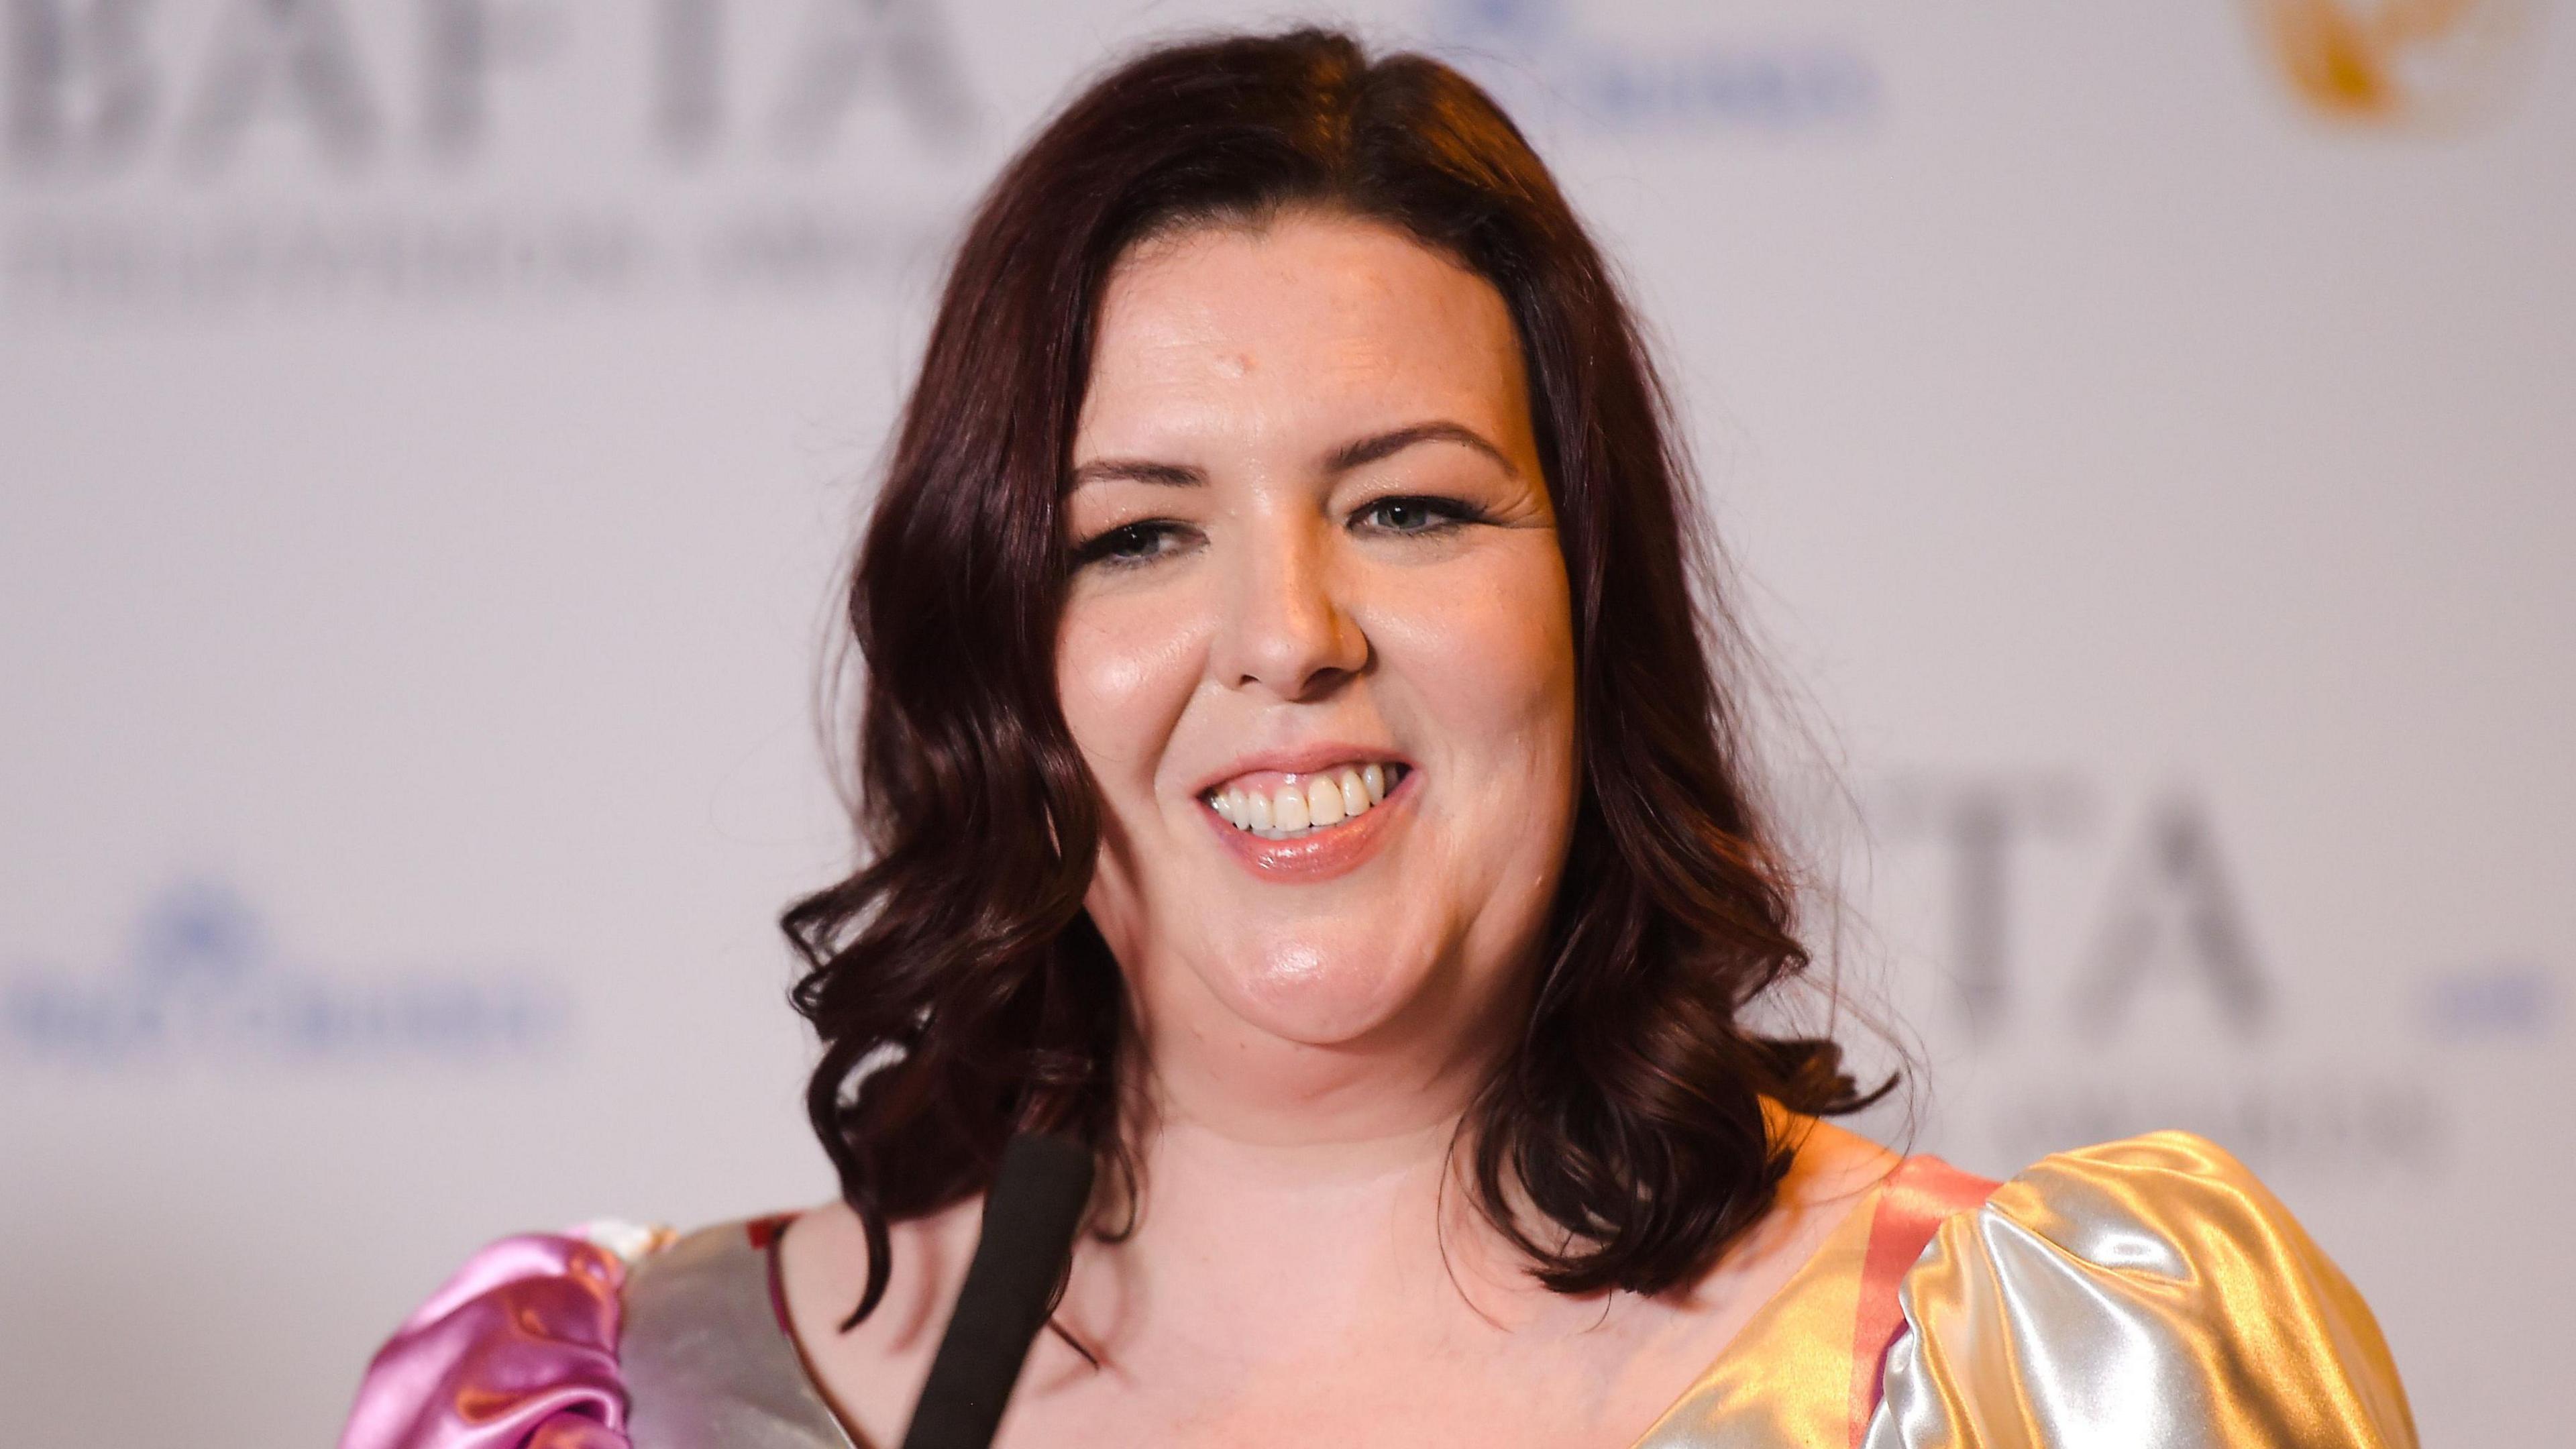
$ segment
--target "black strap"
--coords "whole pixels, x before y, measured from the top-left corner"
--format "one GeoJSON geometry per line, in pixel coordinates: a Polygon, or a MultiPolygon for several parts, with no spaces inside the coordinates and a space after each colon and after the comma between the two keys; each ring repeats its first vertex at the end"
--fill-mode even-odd
{"type": "Polygon", "coordinates": [[[1009,1140],[985,1201],[979,1241],[902,1444],[902,1449],[988,1449],[1033,1339],[1047,1319],[1090,1196],[1094,1160],[1087,1145],[1060,1136],[1024,1133],[1009,1140]]]}

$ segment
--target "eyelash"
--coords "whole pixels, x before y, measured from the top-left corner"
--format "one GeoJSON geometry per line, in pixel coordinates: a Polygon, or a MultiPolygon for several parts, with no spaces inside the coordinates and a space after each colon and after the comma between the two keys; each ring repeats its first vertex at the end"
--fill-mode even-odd
{"type": "Polygon", "coordinates": [[[1072,556],[1073,566],[1078,569],[1096,564],[1112,568],[1132,568],[1151,562],[1160,553],[1123,556],[1117,551],[1122,547],[1166,538],[1184,526],[1171,520],[1145,520],[1109,529],[1076,547],[1072,556]]]}
{"type": "MultiPolygon", "coordinates": [[[[1123,548],[1160,543],[1189,527],[1176,520],[1146,519],[1110,528],[1076,546],[1071,559],[1076,569],[1096,564],[1112,568],[1132,568],[1146,565],[1163,556],[1163,550],[1139,554],[1121,554],[1123,548]]],[[[1474,505],[1460,499],[1426,495],[1392,495],[1372,500],[1354,512],[1347,526],[1356,527],[1369,515],[1394,507],[1419,509],[1430,515],[1429,521],[1418,527],[1384,529],[1395,536],[1410,538],[1438,536],[1467,525],[1486,521],[1487,515],[1474,505]]]]}
{"type": "Polygon", "coordinates": [[[1388,530],[1404,536],[1415,537],[1445,533],[1465,525],[1487,521],[1487,516],[1483,510],[1463,500],[1435,495],[1391,495],[1372,500],[1354,514],[1354,520],[1390,506],[1403,506],[1427,510],[1433,519],[1423,527],[1388,530]]]}

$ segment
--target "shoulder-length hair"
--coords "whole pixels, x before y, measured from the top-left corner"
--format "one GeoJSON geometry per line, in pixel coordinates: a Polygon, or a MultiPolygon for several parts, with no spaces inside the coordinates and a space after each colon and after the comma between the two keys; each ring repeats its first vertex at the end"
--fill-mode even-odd
{"type": "Polygon", "coordinates": [[[1740,713],[1712,671],[1729,638],[1660,385],[1604,260],[1527,141],[1485,92],[1446,65],[1414,53],[1372,59],[1345,34],[1301,30],[1173,45],[1143,54],[1088,87],[1018,154],[980,204],[957,252],[848,590],[847,618],[867,667],[855,739],[862,868],[788,908],[781,923],[808,967],[792,997],[822,1039],[806,1106],[871,1249],[860,1318],[883,1296],[891,1254],[887,1226],[982,1193],[1015,1130],[1074,1132],[1137,1186],[1119,1063],[1129,1020],[1120,970],[1082,907],[1097,852],[1099,805],[1057,701],[1053,650],[1068,570],[1060,511],[1101,294],[1115,263],[1141,238],[1198,225],[1257,224],[1289,208],[1386,224],[1458,260],[1501,292],[1523,347],[1538,444],[1572,587],[1581,799],[1524,1029],[1462,1124],[1475,1204],[1555,1291],[1662,1291],[1690,1282],[1768,1208],[1793,1151],[1767,1128],[1760,1097],[1812,1114],[1865,1106],[1831,1041],[1765,1036],[1740,1020],[1753,998],[1810,963],[1793,930],[1795,884],[1756,810],[1740,713]]]}

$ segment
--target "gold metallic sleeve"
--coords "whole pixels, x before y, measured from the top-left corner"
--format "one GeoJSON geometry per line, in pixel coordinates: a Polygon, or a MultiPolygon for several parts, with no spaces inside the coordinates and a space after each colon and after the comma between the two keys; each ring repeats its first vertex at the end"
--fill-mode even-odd
{"type": "Polygon", "coordinates": [[[1906,1326],[1884,1362],[1883,1396],[1866,1429],[1865,1449],[2095,1449],[2095,1445],[2169,1449],[2413,1449],[2417,1441],[2398,1373],[2371,1313],[2353,1287],[2269,1192],[2221,1148],[2187,1133],[2163,1132],[2047,1157],[2004,1184],[1981,1209],[1949,1218],[1904,1281],[1899,1295],[1906,1326]]]}

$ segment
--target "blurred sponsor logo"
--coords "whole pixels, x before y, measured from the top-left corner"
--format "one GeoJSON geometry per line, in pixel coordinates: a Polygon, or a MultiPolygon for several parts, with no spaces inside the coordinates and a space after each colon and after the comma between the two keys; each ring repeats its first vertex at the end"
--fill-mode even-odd
{"type": "Polygon", "coordinates": [[[2122,813],[2105,808],[2106,791],[2080,776],[2043,773],[1964,774],[1919,769],[1879,780],[1856,799],[1865,836],[1888,848],[1887,911],[1926,968],[1898,982],[1906,1019],[1931,1068],[1931,1132],[1940,1149],[1994,1170],[2085,1143],[2174,1125],[2206,1133],[2265,1170],[2307,1177],[2398,1178],[2438,1171],[2447,1160],[2456,1111],[2452,1052],[2542,1039],[2552,1030],[2554,999],[2548,975],[2528,961],[2414,974],[2379,1011],[2352,999],[2350,977],[2294,948],[2264,949],[2260,910],[2223,841],[2221,814],[2201,791],[2169,789],[2122,813]]]}
{"type": "Polygon", "coordinates": [[[586,79],[615,97],[641,152],[680,162],[747,140],[782,157],[816,161],[838,146],[855,113],[891,107],[928,144],[952,143],[976,131],[979,116],[937,0],[806,0],[800,24],[770,37],[759,65],[740,61],[748,21],[721,0],[658,0],[608,25],[551,0],[415,0],[400,6],[328,0],[214,0],[188,6],[135,0],[0,0],[7,153],[17,174],[100,177],[159,163],[201,181],[230,171],[253,145],[301,142],[312,160],[351,169],[402,159],[451,167],[540,136],[563,108],[582,105],[586,79]],[[506,134],[494,118],[504,91],[531,121],[506,134]]]}
{"type": "Polygon", "coordinates": [[[2456,122],[2491,104],[2524,52],[2532,15],[2525,0],[2253,0],[2256,19],[2272,56],[2294,93],[2316,113],[2343,121],[2379,124],[2456,122]]]}
{"type": "Polygon", "coordinates": [[[2429,981],[2424,992],[2424,1015],[2429,1029],[2438,1037],[2462,1041],[2493,1040],[2537,1040],[2548,1036],[2555,1023],[2558,997],[2551,979],[2539,965],[2527,962],[2491,962],[2472,966],[2429,981]]]}
{"type": "Polygon", "coordinates": [[[82,972],[22,967],[0,978],[0,1050],[26,1060],[108,1067],[173,1062],[324,1064],[418,1062],[472,1063],[532,1056],[560,1044],[569,1031],[570,1003],[557,989],[524,973],[400,970],[369,973],[363,981],[293,963],[277,954],[258,915],[235,891],[201,881],[174,888],[152,901],[140,918],[121,969],[82,972]]]}
{"type": "MultiPolygon", "coordinates": [[[[2220,1026],[2240,1037],[2255,1036],[2270,1022],[2273,990],[2255,955],[2243,906],[2219,851],[2214,823],[2198,797],[2177,791],[2146,810],[2104,890],[2099,918],[2069,978],[2068,1023],[2097,1039],[2118,1033],[2143,992],[2183,990],[2201,994],[2220,1026]]],[[[2013,957],[2016,855],[2036,845],[2065,843],[2088,834],[2097,816],[2092,791],[2066,778],[1944,780],[1917,775],[1889,782],[1876,797],[1874,823],[1896,843],[1927,842],[1945,855],[1951,922],[1950,959],[1958,1024],[1973,1039],[1993,1038],[2007,1026],[2017,985],[2013,957]]]]}
{"type": "Polygon", "coordinates": [[[1443,0],[1432,18],[1438,45],[1518,114],[1564,107],[1578,123],[1608,131],[1665,134],[1795,134],[1865,127],[1877,119],[1881,100],[1879,74],[1867,55],[1849,42],[1831,38],[1714,38],[1697,22],[1677,35],[1622,34],[1587,12],[1581,25],[1565,0],[1443,0]]]}
{"type": "Polygon", "coordinates": [[[422,0],[373,6],[348,0],[0,0],[0,151],[17,194],[0,250],[0,299],[21,309],[142,310],[358,300],[504,302],[526,298],[621,297],[684,286],[729,293],[892,281],[937,247],[955,207],[956,153],[982,134],[982,114],[939,0],[805,0],[791,8],[686,0],[593,9],[558,0],[422,0]]]}

